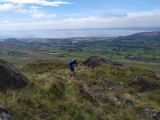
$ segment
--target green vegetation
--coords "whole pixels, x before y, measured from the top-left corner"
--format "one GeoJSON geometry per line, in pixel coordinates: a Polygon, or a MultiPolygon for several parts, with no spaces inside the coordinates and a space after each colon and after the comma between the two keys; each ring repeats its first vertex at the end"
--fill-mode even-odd
{"type": "Polygon", "coordinates": [[[129,40],[132,38],[118,38],[117,42],[112,38],[77,38],[79,41],[75,44],[70,44],[70,42],[75,40],[65,40],[61,43],[37,43],[35,42],[18,45],[14,48],[6,47],[0,51],[0,59],[4,59],[14,64],[30,81],[29,85],[24,88],[16,90],[9,90],[0,92],[0,102],[8,106],[12,116],[16,120],[151,120],[147,118],[144,112],[146,108],[160,110],[160,65],[159,61],[160,51],[159,41],[157,40],[136,39],[137,41],[129,40]],[[89,68],[82,65],[82,62],[87,58],[93,54],[95,55],[102,56],[111,60],[115,60],[124,64],[124,67],[116,67],[108,64],[99,66],[94,69],[89,68]],[[67,61],[73,57],[77,57],[80,66],[76,70],[77,74],[74,78],[70,77],[69,72],[67,69],[67,61]],[[153,86],[147,88],[138,83],[132,85],[133,81],[139,76],[145,82],[146,86],[152,82],[153,86]]]}
{"type": "Polygon", "coordinates": [[[16,65],[30,80],[30,84],[25,88],[18,90],[9,90],[0,94],[0,101],[5,104],[9,106],[10,111],[15,119],[18,120],[25,119],[42,120],[46,119],[47,120],[60,120],[64,119],[69,120],[107,120],[105,119],[112,120],[136,120],[144,120],[146,119],[143,113],[145,108],[149,108],[160,109],[160,104],[159,89],[154,90],[145,92],[143,96],[138,96],[141,92],[136,88],[129,87],[129,83],[133,80],[136,75],[141,75],[147,80],[156,80],[157,84],[160,85],[160,82],[157,77],[153,71],[144,69],[140,67],[133,67],[127,66],[120,68],[114,67],[110,65],[103,65],[93,69],[81,66],[77,69],[77,76],[74,78],[70,78],[68,71],[65,64],[66,60],[59,58],[59,61],[53,60],[46,60],[26,62],[24,64],[20,63],[16,63],[16,65]],[[120,98],[118,101],[112,101],[110,102],[105,99],[109,96],[113,96],[118,94],[120,98]],[[131,100],[135,103],[133,107],[129,108],[125,104],[127,100],[131,100]],[[87,88],[91,87],[96,100],[88,93],[87,88]],[[104,86],[108,81],[114,83],[109,88],[104,86]],[[119,85],[122,81],[125,87],[121,88],[120,89],[119,85]]]}

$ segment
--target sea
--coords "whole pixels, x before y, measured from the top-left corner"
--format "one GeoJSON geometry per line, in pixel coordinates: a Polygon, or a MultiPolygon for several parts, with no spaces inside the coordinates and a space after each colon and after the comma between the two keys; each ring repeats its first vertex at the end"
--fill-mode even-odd
{"type": "Polygon", "coordinates": [[[19,31],[1,31],[0,34],[0,39],[7,38],[12,38],[10,37],[19,38],[64,38],[81,37],[112,37],[121,36],[125,36],[137,33],[144,32],[160,31],[160,29],[55,29],[53,30],[33,30],[27,31],[23,30],[19,31]]]}

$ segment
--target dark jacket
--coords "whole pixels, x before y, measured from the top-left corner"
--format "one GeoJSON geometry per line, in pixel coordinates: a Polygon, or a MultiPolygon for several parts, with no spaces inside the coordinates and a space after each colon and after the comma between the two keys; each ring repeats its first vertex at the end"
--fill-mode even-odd
{"type": "Polygon", "coordinates": [[[74,70],[75,65],[77,65],[77,61],[76,60],[72,60],[68,62],[68,67],[71,71],[75,71],[74,70]]]}

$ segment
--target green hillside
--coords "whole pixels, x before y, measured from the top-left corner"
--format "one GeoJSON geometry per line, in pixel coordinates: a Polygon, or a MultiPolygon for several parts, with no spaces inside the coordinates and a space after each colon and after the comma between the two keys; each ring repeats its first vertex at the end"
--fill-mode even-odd
{"type": "Polygon", "coordinates": [[[69,72],[66,67],[66,63],[67,59],[56,59],[51,60],[43,60],[33,61],[21,63],[16,63],[16,66],[27,76],[30,81],[29,85],[25,88],[18,90],[9,90],[0,94],[0,101],[8,106],[13,117],[17,120],[45,120],[100,120],[146,120],[145,109],[160,109],[160,98],[159,93],[160,79],[152,70],[145,69],[141,66],[137,67],[133,65],[126,65],[123,67],[117,67],[109,65],[103,65],[99,66],[94,69],[89,68],[82,65],[77,68],[77,75],[74,77],[70,77],[69,72]],[[129,86],[135,80],[136,76],[140,76],[148,83],[152,82],[156,87],[147,88],[137,84],[137,86],[129,86]]]}
{"type": "Polygon", "coordinates": [[[101,37],[93,38],[71,38],[54,40],[56,39],[38,39],[40,42],[34,41],[28,42],[20,41],[16,39],[7,39],[6,41],[0,42],[0,58],[13,64],[29,79],[29,83],[26,87],[19,89],[10,89],[0,92],[0,103],[8,106],[11,116],[13,116],[14,120],[159,120],[160,102],[160,38],[158,33],[141,33],[130,36],[110,38],[101,37]],[[93,69],[82,64],[89,57],[94,55],[109,60],[108,64],[101,63],[93,69]],[[76,75],[72,78],[67,67],[67,62],[73,58],[77,58],[79,66],[76,69],[76,75]],[[117,66],[110,63],[119,63],[124,65],[117,66]]]}

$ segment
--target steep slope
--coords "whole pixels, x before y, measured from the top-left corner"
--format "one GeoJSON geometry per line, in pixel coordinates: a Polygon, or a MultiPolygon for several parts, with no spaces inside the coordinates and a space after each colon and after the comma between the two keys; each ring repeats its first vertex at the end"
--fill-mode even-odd
{"type": "Polygon", "coordinates": [[[150,120],[151,115],[151,119],[157,119],[158,117],[158,112],[153,112],[156,118],[152,116],[153,114],[149,111],[159,110],[159,87],[152,89],[148,89],[142,92],[140,88],[143,87],[143,83],[139,84],[133,81],[137,80],[137,74],[145,81],[153,82],[156,86],[160,86],[159,78],[155,74],[153,71],[135,67],[131,67],[127,66],[119,68],[108,64],[101,66],[99,66],[94,69],[89,68],[84,66],[80,66],[76,71],[77,73],[75,77],[70,77],[69,73],[67,69],[64,61],[56,60],[50,61],[37,61],[28,63],[20,66],[22,71],[28,76],[31,81],[28,87],[19,91],[9,91],[5,94],[0,94],[0,99],[3,103],[5,101],[6,105],[9,106],[11,112],[15,120],[28,119],[34,120],[37,119],[41,119],[45,120],[50,119],[61,120],[59,119],[72,120],[136,120],[134,119],[143,120],[150,120]],[[129,85],[134,82],[134,87],[129,85]]]}

